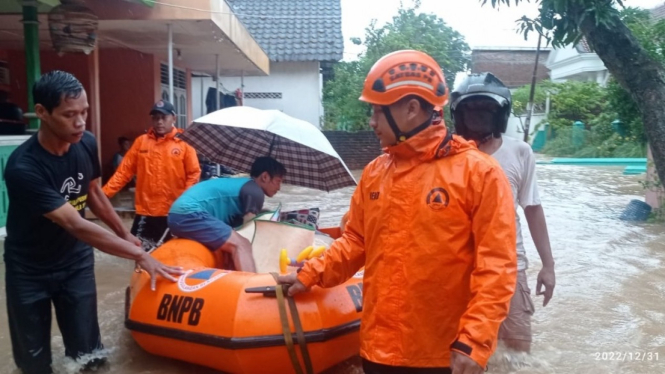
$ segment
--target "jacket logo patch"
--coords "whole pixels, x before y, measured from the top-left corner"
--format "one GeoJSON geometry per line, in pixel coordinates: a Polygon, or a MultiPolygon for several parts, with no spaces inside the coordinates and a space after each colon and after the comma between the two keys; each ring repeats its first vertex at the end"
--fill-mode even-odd
{"type": "Polygon", "coordinates": [[[139,153],[144,154],[145,153],[149,153],[149,150],[139,150],[139,153]]]}
{"type": "Polygon", "coordinates": [[[378,200],[380,193],[378,192],[370,192],[369,195],[370,200],[378,200]]]}
{"type": "Polygon", "coordinates": [[[426,200],[427,206],[433,210],[437,211],[441,210],[445,208],[449,205],[449,193],[443,188],[439,187],[431,190],[427,196],[426,200]]]}
{"type": "Polygon", "coordinates": [[[171,151],[172,155],[177,156],[178,156],[182,153],[180,149],[178,148],[173,148],[171,151]]]}

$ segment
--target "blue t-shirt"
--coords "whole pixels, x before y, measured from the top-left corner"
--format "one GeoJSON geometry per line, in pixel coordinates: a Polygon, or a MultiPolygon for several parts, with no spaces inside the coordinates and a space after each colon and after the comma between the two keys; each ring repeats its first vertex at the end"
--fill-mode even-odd
{"type": "Polygon", "coordinates": [[[178,214],[187,214],[201,212],[206,212],[231,226],[237,226],[241,224],[244,216],[249,213],[257,214],[261,211],[265,198],[264,192],[252,178],[217,178],[200,182],[185,191],[172,205],[169,213],[178,214]]]}

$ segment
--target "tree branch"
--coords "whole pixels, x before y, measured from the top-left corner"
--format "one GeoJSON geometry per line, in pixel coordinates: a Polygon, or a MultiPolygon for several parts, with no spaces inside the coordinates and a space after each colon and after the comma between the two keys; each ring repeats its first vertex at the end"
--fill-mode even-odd
{"type": "Polygon", "coordinates": [[[591,46],[604,63],[608,70],[622,87],[628,91],[640,109],[647,136],[650,143],[659,178],[665,181],[665,109],[663,105],[665,101],[665,72],[660,64],[651,58],[616,14],[611,16],[606,22],[597,24],[593,19],[587,18],[581,23],[580,28],[591,46]]]}

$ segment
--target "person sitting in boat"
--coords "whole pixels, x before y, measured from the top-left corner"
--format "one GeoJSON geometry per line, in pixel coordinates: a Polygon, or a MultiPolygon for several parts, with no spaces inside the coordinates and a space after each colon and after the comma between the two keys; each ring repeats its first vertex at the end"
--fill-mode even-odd
{"type": "MultiPolygon", "coordinates": [[[[223,257],[231,257],[233,270],[256,272],[250,242],[234,231],[232,227],[237,227],[248,221],[261,212],[266,196],[272,197],[280,190],[282,181],[286,173],[285,167],[272,157],[259,157],[253,162],[249,178],[219,178],[203,181],[186,190],[171,206],[168,216],[168,226],[172,234],[178,237],[197,241],[223,257]]],[[[231,268],[231,263],[221,266],[227,268],[231,268]]]]}
{"type": "Polygon", "coordinates": [[[451,373],[482,374],[496,346],[498,330],[508,311],[511,298],[515,290],[517,268],[515,216],[510,185],[498,162],[477,149],[474,144],[452,134],[443,123],[432,124],[434,106],[446,106],[448,90],[441,68],[433,58],[421,51],[397,51],[383,57],[370,69],[360,99],[373,107],[369,123],[386,152],[367,165],[351,200],[349,216],[343,233],[321,257],[308,260],[298,272],[278,277],[280,284],[289,284],[288,293],[294,295],[315,286],[334,287],[351,278],[364,266],[363,301],[360,329],[360,353],[365,373],[451,373]]]}

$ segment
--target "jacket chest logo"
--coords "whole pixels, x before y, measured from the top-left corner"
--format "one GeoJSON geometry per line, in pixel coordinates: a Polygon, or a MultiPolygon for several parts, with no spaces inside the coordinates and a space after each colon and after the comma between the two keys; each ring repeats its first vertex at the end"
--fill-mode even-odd
{"type": "Polygon", "coordinates": [[[369,199],[372,200],[378,200],[378,199],[380,195],[380,193],[378,192],[370,192],[369,195],[369,199]]]}
{"type": "Polygon", "coordinates": [[[175,156],[179,156],[182,152],[179,148],[174,148],[171,150],[171,154],[175,156]]]}
{"type": "Polygon", "coordinates": [[[426,198],[426,203],[431,210],[438,211],[444,209],[449,205],[450,198],[448,193],[443,187],[438,187],[431,190],[428,194],[426,198]]]}

